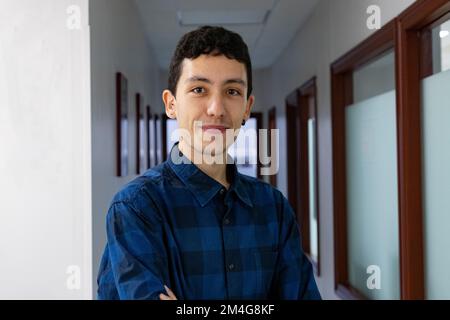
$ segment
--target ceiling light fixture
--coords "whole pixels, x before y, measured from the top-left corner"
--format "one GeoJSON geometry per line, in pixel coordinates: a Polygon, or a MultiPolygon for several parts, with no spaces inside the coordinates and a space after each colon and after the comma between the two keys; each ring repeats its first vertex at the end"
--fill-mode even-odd
{"type": "Polygon", "coordinates": [[[265,24],[270,14],[270,10],[240,10],[234,11],[230,10],[226,11],[199,11],[178,11],[177,14],[178,22],[180,26],[188,26],[211,25],[252,25],[265,24]]]}

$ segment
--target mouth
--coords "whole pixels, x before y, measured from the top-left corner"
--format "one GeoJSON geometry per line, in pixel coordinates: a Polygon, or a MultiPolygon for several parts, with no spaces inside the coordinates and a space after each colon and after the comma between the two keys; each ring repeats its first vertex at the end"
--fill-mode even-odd
{"type": "Polygon", "coordinates": [[[202,128],[203,132],[218,133],[216,132],[225,133],[227,128],[228,129],[229,129],[228,127],[221,125],[202,125],[202,128]]]}

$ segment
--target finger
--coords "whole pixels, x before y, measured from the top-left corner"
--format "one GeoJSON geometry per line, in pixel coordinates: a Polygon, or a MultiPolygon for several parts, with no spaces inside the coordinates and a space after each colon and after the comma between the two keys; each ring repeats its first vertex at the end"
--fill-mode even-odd
{"type": "Polygon", "coordinates": [[[170,297],[167,296],[161,293],[159,296],[160,300],[171,300],[170,297]]]}
{"type": "Polygon", "coordinates": [[[168,292],[169,297],[173,299],[173,300],[177,300],[176,296],[175,295],[170,288],[169,288],[165,285],[163,286],[165,287],[167,294],[168,292]]]}

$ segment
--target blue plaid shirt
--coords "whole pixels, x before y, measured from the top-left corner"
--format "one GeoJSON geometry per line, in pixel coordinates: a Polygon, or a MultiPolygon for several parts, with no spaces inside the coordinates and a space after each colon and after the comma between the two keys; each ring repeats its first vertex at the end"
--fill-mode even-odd
{"type": "Polygon", "coordinates": [[[159,293],[165,293],[163,285],[167,285],[180,299],[320,299],[310,263],[301,248],[298,226],[292,209],[282,193],[266,183],[238,173],[235,164],[227,165],[227,175],[232,184],[228,190],[200,170],[179,152],[177,144],[171,150],[177,161],[170,159],[127,184],[113,199],[106,218],[107,242],[98,273],[98,299],[159,299],[159,293]]]}

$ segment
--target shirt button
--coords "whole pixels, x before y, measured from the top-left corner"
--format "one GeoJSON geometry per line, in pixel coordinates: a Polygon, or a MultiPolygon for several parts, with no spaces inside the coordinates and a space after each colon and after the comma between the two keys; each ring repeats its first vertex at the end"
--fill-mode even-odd
{"type": "Polygon", "coordinates": [[[230,224],[230,220],[227,218],[225,219],[223,220],[225,221],[223,221],[225,225],[226,225],[230,224]]]}
{"type": "Polygon", "coordinates": [[[223,187],[220,191],[220,193],[222,196],[225,192],[225,190],[223,187]]]}
{"type": "Polygon", "coordinates": [[[235,264],[229,264],[229,267],[228,265],[229,270],[233,270],[235,266],[233,265],[235,264]]]}

